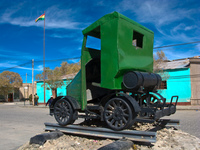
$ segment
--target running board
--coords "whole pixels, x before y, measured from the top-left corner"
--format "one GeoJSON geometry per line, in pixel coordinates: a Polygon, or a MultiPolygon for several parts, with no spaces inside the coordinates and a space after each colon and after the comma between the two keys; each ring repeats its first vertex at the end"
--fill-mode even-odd
{"type": "Polygon", "coordinates": [[[51,123],[45,123],[45,130],[47,131],[51,131],[58,130],[64,133],[74,134],[81,135],[97,137],[115,139],[120,139],[124,138],[132,141],[141,142],[155,143],[156,141],[156,132],[148,131],[143,131],[129,130],[115,131],[110,129],[97,127],[88,127],[76,125],[61,126],[57,124],[51,123]]]}

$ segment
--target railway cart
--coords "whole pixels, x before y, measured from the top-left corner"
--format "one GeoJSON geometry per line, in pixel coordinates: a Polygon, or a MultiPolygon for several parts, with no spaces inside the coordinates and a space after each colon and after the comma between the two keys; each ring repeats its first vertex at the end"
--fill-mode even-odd
{"type": "Polygon", "coordinates": [[[67,96],[62,96],[58,97],[52,102],[50,110],[59,124],[63,126],[73,123],[79,117],[78,112],[83,112],[86,120],[93,119],[98,119],[105,122],[110,129],[117,130],[122,130],[131,127],[137,118],[156,120],[164,116],[174,114],[176,111],[176,107],[178,96],[173,96],[170,103],[166,103],[166,99],[161,96],[157,91],[160,85],[162,80],[160,75],[153,73],[153,49],[154,33],[150,30],[117,12],[113,12],[104,16],[92,24],[82,31],[83,35],[83,41],[81,55],[81,69],[72,81],[67,87],[67,96]],[[93,37],[99,39],[101,44],[100,50],[88,47],[86,43],[89,37],[93,37]]]}

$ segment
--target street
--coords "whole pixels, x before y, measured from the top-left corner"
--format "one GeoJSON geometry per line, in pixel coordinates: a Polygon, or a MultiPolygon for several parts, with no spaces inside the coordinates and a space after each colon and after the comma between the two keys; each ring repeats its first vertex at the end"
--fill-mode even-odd
{"type": "MultiPolygon", "coordinates": [[[[8,103],[6,104],[0,104],[0,149],[4,149],[9,150],[16,149],[25,143],[29,141],[31,137],[35,136],[37,134],[44,132],[44,122],[56,123],[54,117],[49,116],[49,111],[48,107],[44,108],[35,106],[35,107],[25,107],[21,104],[8,103]]],[[[169,117],[164,117],[167,118],[176,119],[180,119],[180,124],[181,124],[179,128],[182,130],[200,138],[200,130],[199,126],[200,122],[200,111],[191,111],[189,110],[185,111],[181,110],[176,112],[177,113],[169,117]]]]}
{"type": "Polygon", "coordinates": [[[37,108],[37,106],[34,108],[29,108],[16,105],[12,104],[0,104],[0,148],[1,150],[5,149],[7,150],[16,149],[20,146],[29,141],[29,139],[39,133],[44,132],[44,122],[55,122],[53,117],[52,117],[48,115],[49,111],[48,107],[46,108],[37,108]]]}

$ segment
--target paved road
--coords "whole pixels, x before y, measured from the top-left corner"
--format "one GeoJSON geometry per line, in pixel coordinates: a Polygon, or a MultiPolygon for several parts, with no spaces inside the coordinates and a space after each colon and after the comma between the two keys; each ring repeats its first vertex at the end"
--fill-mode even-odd
{"type": "Polygon", "coordinates": [[[177,128],[180,129],[185,132],[190,133],[190,134],[195,136],[199,138],[200,138],[200,110],[178,110],[175,114],[170,116],[165,117],[163,118],[178,119],[180,120],[180,126],[177,128]]]}
{"type": "Polygon", "coordinates": [[[44,122],[55,122],[53,117],[52,117],[48,115],[49,111],[48,108],[33,108],[19,107],[18,105],[6,104],[0,104],[0,150],[6,150],[15,149],[26,142],[32,137],[39,133],[43,132],[44,130],[44,122]]]}
{"type": "MultiPolygon", "coordinates": [[[[44,132],[44,122],[47,122],[56,123],[55,118],[48,115],[49,111],[48,108],[34,107],[27,108],[29,107],[23,107],[22,104],[18,105],[10,104],[0,104],[0,149],[5,150],[3,149],[9,150],[16,149],[23,144],[29,141],[31,137],[35,136],[37,134],[44,132]]],[[[181,123],[180,129],[184,131],[194,135],[200,138],[200,126],[199,128],[200,120],[200,111],[179,111],[174,115],[169,118],[178,119],[180,119],[181,123]]]]}

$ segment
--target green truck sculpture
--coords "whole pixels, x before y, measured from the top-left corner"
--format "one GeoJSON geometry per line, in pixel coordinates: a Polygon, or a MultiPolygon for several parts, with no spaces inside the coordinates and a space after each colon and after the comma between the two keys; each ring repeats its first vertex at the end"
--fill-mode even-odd
{"type": "Polygon", "coordinates": [[[58,97],[52,102],[50,111],[54,116],[56,120],[60,125],[64,126],[72,123],[79,118],[78,112],[85,113],[84,117],[86,120],[97,119],[105,121],[108,127],[114,130],[123,130],[131,127],[137,118],[144,119],[157,120],[164,116],[174,114],[176,111],[176,107],[178,96],[173,96],[170,103],[166,104],[166,99],[161,96],[157,91],[161,83],[161,79],[160,75],[153,73],[153,49],[154,33],[150,30],[117,12],[113,12],[104,16],[92,24],[82,31],[83,35],[83,41],[81,55],[81,69],[72,81],[67,87],[67,96],[62,96],[58,97]],[[86,45],[88,36],[100,39],[101,43],[101,49],[99,50],[87,47],[86,45]],[[171,102],[175,100],[175,104],[171,102]]]}

